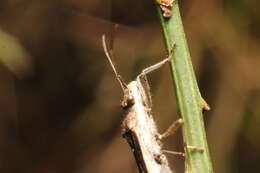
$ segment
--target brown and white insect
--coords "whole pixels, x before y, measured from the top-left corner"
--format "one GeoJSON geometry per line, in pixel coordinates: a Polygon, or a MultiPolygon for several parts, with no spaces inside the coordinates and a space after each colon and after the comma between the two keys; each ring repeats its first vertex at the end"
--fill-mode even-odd
{"type": "Polygon", "coordinates": [[[161,10],[163,11],[163,15],[164,17],[169,18],[172,16],[172,10],[173,2],[176,0],[157,0],[157,1],[160,5],[161,10]]]}
{"type": "MultiPolygon", "coordinates": [[[[105,53],[113,70],[120,85],[123,91],[124,95],[123,100],[121,104],[122,108],[126,110],[126,116],[122,123],[122,130],[123,136],[128,142],[134,154],[140,173],[173,173],[169,166],[166,156],[165,157],[164,152],[168,152],[163,150],[161,140],[169,135],[171,132],[176,130],[176,127],[171,127],[164,133],[161,136],[158,131],[151,112],[152,102],[149,85],[147,80],[146,75],[152,72],[161,67],[169,62],[169,57],[171,57],[173,53],[173,47],[168,57],[156,64],[145,69],[139,74],[135,80],[127,84],[123,81],[121,76],[118,73],[112,61],[113,55],[112,45],[110,43],[109,50],[106,42],[106,38],[104,34],[102,37],[102,42],[105,53]]],[[[178,120],[178,125],[184,124],[182,120],[178,120]]],[[[113,42],[113,36],[109,43],[113,42]]],[[[177,153],[174,154],[183,155],[183,153],[177,153]]]]}

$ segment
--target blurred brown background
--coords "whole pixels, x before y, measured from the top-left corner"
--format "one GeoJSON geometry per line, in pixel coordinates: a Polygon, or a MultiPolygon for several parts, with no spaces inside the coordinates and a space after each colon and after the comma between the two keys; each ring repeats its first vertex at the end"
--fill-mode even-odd
{"type": "MultiPolygon", "coordinates": [[[[120,123],[125,113],[120,109],[119,104],[122,97],[122,93],[102,50],[101,43],[101,34],[110,32],[113,23],[121,24],[115,43],[115,51],[118,70],[127,81],[132,81],[141,69],[161,60],[165,54],[164,45],[156,12],[152,0],[134,1],[111,0],[107,1],[97,0],[1,0],[0,5],[0,156],[0,173],[115,173],[119,172],[130,173],[137,172],[133,156],[126,142],[121,138],[120,129],[120,123]]],[[[225,0],[189,1],[181,0],[180,3],[184,26],[201,92],[213,109],[205,114],[205,120],[209,145],[214,167],[216,173],[231,173],[260,172],[260,77],[260,51],[259,47],[260,39],[260,17],[259,2],[255,0],[225,0]]],[[[159,125],[159,130],[163,132],[177,117],[177,112],[175,106],[175,98],[168,67],[150,75],[154,105],[153,110],[155,118],[159,125]]],[[[169,138],[164,146],[168,150],[183,151],[180,129],[177,134],[169,138]]],[[[168,156],[175,172],[184,172],[184,159],[173,156],[168,156]]]]}

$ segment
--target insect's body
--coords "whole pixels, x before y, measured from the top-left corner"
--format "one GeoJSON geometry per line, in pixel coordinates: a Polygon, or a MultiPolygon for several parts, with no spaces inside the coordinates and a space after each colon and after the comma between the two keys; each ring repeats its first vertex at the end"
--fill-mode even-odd
{"type": "Polygon", "coordinates": [[[147,93],[142,81],[141,78],[137,77],[137,80],[131,82],[127,85],[129,90],[131,94],[134,99],[134,104],[127,108],[127,114],[125,118],[122,123],[123,135],[127,140],[133,150],[135,158],[138,163],[143,162],[143,164],[139,165],[139,171],[143,173],[157,173],[161,172],[166,173],[170,173],[172,172],[169,167],[166,157],[162,152],[161,143],[156,137],[159,134],[151,113],[149,93],[147,93]]]}
{"type": "Polygon", "coordinates": [[[134,154],[140,173],[173,173],[169,166],[167,159],[163,152],[161,144],[161,139],[152,115],[151,112],[152,103],[151,99],[150,88],[146,76],[149,73],[161,67],[165,64],[169,62],[169,58],[173,52],[171,51],[169,56],[165,59],[158,63],[145,69],[137,76],[136,80],[132,81],[127,85],[123,80],[116,70],[114,65],[112,61],[113,54],[112,49],[112,44],[108,50],[105,40],[104,34],[102,38],[104,50],[124,94],[123,100],[121,103],[122,108],[126,110],[126,116],[123,121],[122,126],[123,135],[126,139],[130,146],[134,154]]]}

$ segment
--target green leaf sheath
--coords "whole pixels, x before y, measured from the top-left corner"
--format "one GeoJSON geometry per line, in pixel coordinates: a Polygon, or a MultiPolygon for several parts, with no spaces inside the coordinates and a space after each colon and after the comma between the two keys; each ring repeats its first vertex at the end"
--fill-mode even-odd
{"type": "Polygon", "coordinates": [[[163,18],[162,12],[158,3],[156,3],[157,8],[167,51],[168,53],[174,44],[172,43],[176,43],[176,47],[174,51],[173,57],[171,57],[171,70],[174,84],[176,92],[177,100],[178,111],[180,115],[184,121],[183,130],[184,141],[188,146],[192,146],[205,149],[203,152],[197,151],[190,149],[185,149],[186,155],[186,166],[188,167],[189,173],[213,173],[212,166],[208,149],[206,137],[204,124],[202,114],[202,105],[204,102],[200,94],[192,65],[189,51],[183,28],[182,22],[178,5],[177,1],[174,1],[172,9],[172,16],[169,18],[163,18]]]}

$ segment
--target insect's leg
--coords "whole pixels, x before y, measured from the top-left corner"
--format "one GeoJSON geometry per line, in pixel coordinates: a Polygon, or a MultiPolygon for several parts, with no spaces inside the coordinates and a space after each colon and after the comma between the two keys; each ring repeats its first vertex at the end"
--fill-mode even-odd
{"type": "Polygon", "coordinates": [[[171,154],[177,156],[185,157],[185,153],[181,152],[178,152],[166,150],[161,150],[161,153],[159,154],[154,154],[154,158],[157,163],[162,164],[164,161],[166,157],[162,154],[171,154]]]}
{"type": "Polygon", "coordinates": [[[156,70],[160,68],[164,65],[169,62],[169,59],[167,58],[163,60],[147,68],[143,69],[141,74],[139,75],[145,76],[143,75],[147,75],[147,74],[156,70]]]}
{"type": "Polygon", "coordinates": [[[151,72],[152,72],[160,68],[164,65],[170,61],[170,58],[173,54],[174,49],[176,46],[175,42],[172,47],[168,56],[163,60],[147,68],[143,69],[141,74],[138,76],[144,76],[151,72]]]}
{"type": "Polygon", "coordinates": [[[162,140],[175,133],[178,128],[184,124],[184,121],[181,119],[179,119],[177,120],[171,124],[169,128],[162,134],[157,137],[159,138],[157,139],[162,140]]]}
{"type": "Polygon", "coordinates": [[[186,145],[186,147],[185,145],[186,149],[190,149],[189,150],[203,152],[204,150],[204,149],[199,147],[186,145]]]}
{"type": "Polygon", "coordinates": [[[178,156],[180,156],[185,157],[185,153],[181,152],[178,152],[166,150],[162,150],[163,153],[172,154],[178,156]]]}
{"type": "Polygon", "coordinates": [[[204,150],[204,149],[200,147],[187,145],[188,144],[184,143],[184,147],[188,150],[195,151],[203,152],[204,150]]]}

